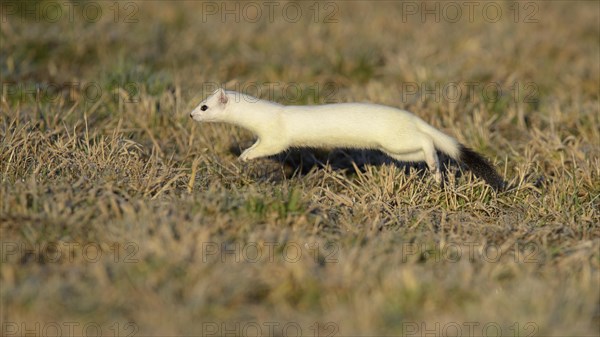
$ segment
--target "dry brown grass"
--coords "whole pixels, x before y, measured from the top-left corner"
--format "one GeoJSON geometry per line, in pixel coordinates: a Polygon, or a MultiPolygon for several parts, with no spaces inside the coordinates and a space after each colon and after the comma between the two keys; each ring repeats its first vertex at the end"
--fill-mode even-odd
{"type": "Polygon", "coordinates": [[[525,3],[517,24],[506,2],[502,19],[492,24],[476,15],[475,22],[420,22],[417,16],[402,20],[402,2],[336,2],[335,23],[311,22],[308,1],[300,3],[306,14],[295,24],[278,17],[274,23],[202,19],[202,2],[133,2],[137,23],[124,24],[125,2],[116,24],[109,3],[102,2],[103,14],[97,22],[85,22],[77,11],[73,21],[46,22],[11,14],[2,22],[0,63],[3,85],[0,120],[0,232],[2,239],[0,285],[2,335],[53,335],[57,325],[63,335],[92,335],[97,327],[105,335],[254,335],[258,326],[262,333],[329,336],[450,334],[493,335],[546,336],[597,335],[600,327],[600,150],[598,2],[535,2],[537,23],[525,23],[525,3]],[[446,187],[437,186],[421,165],[403,167],[374,153],[338,150],[331,153],[298,151],[242,165],[235,154],[251,143],[252,134],[231,126],[191,124],[187,112],[203,98],[203,84],[218,82],[230,86],[275,82],[281,87],[269,93],[282,103],[312,104],[328,101],[371,101],[407,108],[490,158],[516,189],[498,195],[482,182],[450,165],[446,187]],[[444,86],[452,82],[499,83],[505,95],[492,102],[478,90],[453,102],[428,96],[401,95],[407,84],[444,86]],[[17,89],[62,84],[60,99],[48,100],[17,89]],[[104,90],[97,102],[86,99],[83,90],[67,90],[70,83],[97,83],[104,90]],[[318,83],[318,95],[306,94],[291,103],[280,89],[293,83],[308,90],[318,83]],[[526,100],[528,82],[538,88],[533,101],[526,100]],[[513,98],[512,83],[521,85],[521,94],[513,98]]]}

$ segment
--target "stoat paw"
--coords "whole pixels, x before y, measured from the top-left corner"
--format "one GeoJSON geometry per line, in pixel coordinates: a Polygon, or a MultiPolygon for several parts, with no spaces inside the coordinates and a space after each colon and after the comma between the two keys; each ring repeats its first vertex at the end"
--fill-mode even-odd
{"type": "Polygon", "coordinates": [[[250,160],[249,155],[247,152],[243,152],[238,158],[239,161],[244,162],[248,162],[250,160]]]}

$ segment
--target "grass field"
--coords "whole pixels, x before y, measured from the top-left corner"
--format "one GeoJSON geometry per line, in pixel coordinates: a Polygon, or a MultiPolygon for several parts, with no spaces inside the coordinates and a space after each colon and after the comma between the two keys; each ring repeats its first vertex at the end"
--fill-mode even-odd
{"type": "Polygon", "coordinates": [[[0,123],[0,284],[2,336],[116,336],[242,335],[313,336],[455,336],[597,336],[600,329],[600,29],[598,1],[492,2],[349,1],[345,2],[53,1],[2,1],[0,64],[2,83],[0,123]],[[193,123],[187,114],[218,85],[288,104],[369,101],[407,109],[488,157],[515,188],[499,194],[452,162],[447,165],[445,186],[438,185],[422,164],[394,163],[377,152],[294,150],[276,157],[241,164],[236,156],[253,142],[254,134],[230,125],[193,123]]]}

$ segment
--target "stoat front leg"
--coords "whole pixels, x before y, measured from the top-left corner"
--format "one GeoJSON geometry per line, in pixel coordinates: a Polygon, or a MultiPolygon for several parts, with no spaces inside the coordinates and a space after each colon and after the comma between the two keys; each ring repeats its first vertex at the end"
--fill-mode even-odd
{"type": "Polygon", "coordinates": [[[239,159],[245,162],[254,159],[268,156],[277,154],[283,151],[287,148],[285,145],[276,142],[270,141],[266,141],[259,139],[251,147],[247,149],[240,155],[239,159]]]}

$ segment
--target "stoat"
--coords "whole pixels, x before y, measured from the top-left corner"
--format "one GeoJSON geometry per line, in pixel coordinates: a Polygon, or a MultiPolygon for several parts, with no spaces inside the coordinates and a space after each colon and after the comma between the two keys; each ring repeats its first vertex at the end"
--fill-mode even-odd
{"type": "Polygon", "coordinates": [[[504,180],[484,157],[433,127],[412,113],[392,107],[367,103],[344,103],[308,106],[287,106],[257,98],[236,92],[217,89],[190,113],[190,117],[199,122],[223,122],[233,124],[249,130],[258,136],[258,140],[240,155],[240,159],[244,161],[277,154],[291,147],[376,149],[380,150],[398,161],[415,162],[425,161],[437,181],[441,181],[441,174],[436,149],[463,163],[477,176],[483,179],[496,190],[503,190],[506,184],[504,180]]]}

